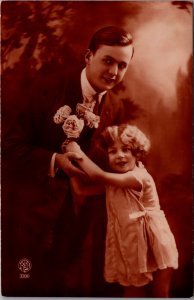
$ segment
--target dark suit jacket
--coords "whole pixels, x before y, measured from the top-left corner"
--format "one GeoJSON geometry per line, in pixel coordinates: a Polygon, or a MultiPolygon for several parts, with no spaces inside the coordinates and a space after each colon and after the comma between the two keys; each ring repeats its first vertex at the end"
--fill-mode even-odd
{"type": "MultiPolygon", "coordinates": [[[[2,95],[2,238],[3,282],[6,277],[14,277],[3,284],[8,286],[8,291],[12,290],[12,282],[16,285],[23,284],[22,280],[15,281],[18,275],[16,266],[20,258],[28,257],[32,260],[35,284],[39,281],[37,274],[40,274],[40,286],[44,287],[41,277],[41,268],[42,259],[49,250],[50,244],[50,232],[54,229],[60,241],[60,230],[64,229],[61,239],[63,244],[57,242],[57,236],[53,245],[59,245],[61,252],[57,248],[53,255],[60,265],[62,256],[68,260],[69,254],[73,248],[73,242],[77,233],[73,234],[76,224],[72,202],[68,176],[61,171],[56,174],[55,178],[48,178],[48,171],[53,152],[61,152],[61,145],[65,138],[62,126],[54,124],[53,117],[58,108],[66,104],[70,106],[74,113],[77,102],[82,102],[82,96],[80,82],[80,75],[81,69],[70,72],[66,72],[60,76],[47,76],[47,79],[42,80],[44,73],[36,78],[25,94],[20,97],[13,96],[14,102],[9,105],[6,97],[2,95]]],[[[97,141],[100,133],[106,126],[124,122],[128,115],[124,100],[120,99],[115,91],[109,91],[104,97],[101,107],[101,119],[99,127],[96,131],[85,128],[81,135],[79,142],[82,148],[103,167],[103,154],[99,150],[97,141]]],[[[104,203],[103,209],[99,208],[100,203],[97,199],[95,206],[89,208],[87,205],[82,209],[83,217],[78,223],[92,214],[96,215],[97,223],[95,237],[96,244],[94,246],[97,258],[104,256],[104,248],[102,247],[100,257],[97,244],[101,244],[102,237],[97,238],[99,225],[106,222],[104,215],[105,207],[104,203]],[[98,215],[101,210],[101,216],[98,215]]],[[[97,261],[97,266],[101,264],[97,277],[102,276],[103,263],[97,261]]],[[[88,229],[88,223],[86,222],[83,229],[79,233],[88,229]]],[[[23,295],[30,295],[26,286],[20,289],[27,289],[23,295]]],[[[64,286],[64,278],[60,283],[64,286]]],[[[5,86],[2,81],[3,92],[5,86]]],[[[44,265],[42,269],[46,273],[44,265]]]]}
{"type": "MultiPolygon", "coordinates": [[[[76,224],[70,196],[69,180],[68,176],[59,171],[54,178],[48,178],[48,171],[51,159],[54,152],[61,152],[61,145],[65,138],[61,124],[57,125],[53,122],[53,117],[58,108],[66,104],[70,106],[74,113],[77,102],[82,102],[82,96],[80,82],[80,71],[65,71],[60,77],[48,76],[46,81],[42,81],[43,74],[34,82],[26,95],[23,95],[23,99],[16,99],[15,104],[10,106],[6,104],[6,99],[2,99],[2,212],[2,229],[3,233],[2,236],[4,247],[8,261],[12,256],[26,257],[27,253],[40,254],[43,256],[50,246],[49,237],[50,231],[54,229],[59,219],[62,218],[65,222],[60,226],[60,222],[58,228],[66,226],[67,235],[73,239],[72,228],[76,224]],[[37,249],[37,242],[39,245],[37,249]]],[[[97,162],[102,163],[101,153],[99,152],[97,140],[101,131],[107,126],[124,122],[127,118],[127,110],[123,108],[125,105],[124,100],[120,99],[115,91],[108,91],[104,98],[101,109],[101,119],[100,124],[93,137],[92,148],[90,143],[93,130],[84,129],[80,139],[80,143],[83,149],[89,153],[97,162]]],[[[65,251],[71,252],[71,246],[68,250],[69,243],[67,239],[65,251]]],[[[65,257],[65,252],[61,253],[65,257]]]]}

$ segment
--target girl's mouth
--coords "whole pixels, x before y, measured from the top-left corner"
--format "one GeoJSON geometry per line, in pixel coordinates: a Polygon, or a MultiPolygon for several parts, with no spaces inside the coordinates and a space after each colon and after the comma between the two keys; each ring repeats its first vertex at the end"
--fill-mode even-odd
{"type": "Polygon", "coordinates": [[[121,161],[119,162],[118,162],[115,164],[121,167],[125,166],[127,163],[128,162],[121,161]]]}

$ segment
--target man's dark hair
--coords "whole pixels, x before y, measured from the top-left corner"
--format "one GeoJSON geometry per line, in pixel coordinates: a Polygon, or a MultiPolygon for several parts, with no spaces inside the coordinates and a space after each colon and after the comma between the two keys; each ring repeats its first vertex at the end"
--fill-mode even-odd
{"type": "Polygon", "coordinates": [[[131,45],[133,41],[131,35],[123,29],[115,26],[110,26],[102,28],[95,32],[91,39],[88,49],[89,48],[94,54],[96,51],[100,46],[100,45],[117,46],[126,46],[131,45]]]}

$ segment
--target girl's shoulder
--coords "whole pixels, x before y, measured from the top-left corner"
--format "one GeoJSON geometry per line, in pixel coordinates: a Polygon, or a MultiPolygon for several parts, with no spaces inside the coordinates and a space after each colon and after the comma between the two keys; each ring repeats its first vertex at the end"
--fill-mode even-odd
{"type": "Polygon", "coordinates": [[[148,181],[153,181],[153,179],[151,175],[140,161],[136,167],[135,167],[133,171],[131,171],[133,175],[136,179],[142,183],[148,181]]]}

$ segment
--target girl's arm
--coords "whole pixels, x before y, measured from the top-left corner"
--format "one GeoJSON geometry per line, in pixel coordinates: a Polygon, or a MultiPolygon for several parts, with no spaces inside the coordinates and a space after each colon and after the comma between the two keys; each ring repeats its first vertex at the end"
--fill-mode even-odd
{"type": "Polygon", "coordinates": [[[96,183],[90,182],[86,184],[87,183],[77,177],[71,177],[70,181],[71,185],[72,188],[75,194],[79,196],[88,196],[99,195],[105,193],[105,189],[104,185],[96,183]]]}
{"type": "Polygon", "coordinates": [[[105,172],[92,161],[87,156],[81,149],[77,143],[73,142],[71,142],[68,146],[67,150],[74,151],[78,153],[79,153],[82,158],[78,161],[77,161],[80,166],[85,173],[94,181],[106,185],[115,185],[121,187],[129,187],[133,189],[140,190],[141,190],[142,186],[142,185],[133,175],[131,171],[124,173],[115,173],[105,172]]]}

